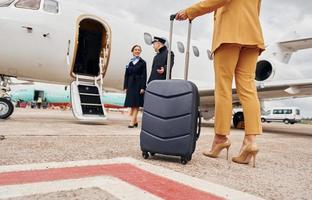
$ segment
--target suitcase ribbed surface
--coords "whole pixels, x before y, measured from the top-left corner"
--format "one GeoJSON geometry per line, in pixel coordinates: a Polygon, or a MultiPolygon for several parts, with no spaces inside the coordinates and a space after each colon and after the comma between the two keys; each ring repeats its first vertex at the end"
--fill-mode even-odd
{"type": "Polygon", "coordinates": [[[144,99],[144,109],[142,121],[141,142],[141,148],[146,151],[171,155],[191,155],[194,150],[194,143],[197,124],[198,100],[198,92],[196,86],[189,81],[179,80],[164,80],[160,81],[154,81],[149,84],[146,91],[144,99]]]}

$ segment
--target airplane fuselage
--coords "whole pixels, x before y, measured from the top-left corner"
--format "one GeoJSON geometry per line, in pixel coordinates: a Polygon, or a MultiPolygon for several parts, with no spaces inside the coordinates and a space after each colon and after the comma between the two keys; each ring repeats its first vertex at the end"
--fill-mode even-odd
{"type": "MultiPolygon", "coordinates": [[[[126,64],[132,56],[130,50],[134,44],[140,44],[143,48],[142,56],[147,62],[149,72],[153,57],[155,53],[150,44],[147,44],[144,37],[147,34],[153,37],[154,35],[166,37],[168,33],[160,30],[134,23],[129,26],[129,22],[125,19],[118,18],[104,13],[85,11],[78,10],[75,5],[65,1],[61,1],[59,7],[59,13],[48,13],[41,8],[36,10],[17,8],[13,3],[8,7],[1,8],[0,20],[1,28],[0,44],[4,47],[0,49],[0,74],[15,77],[22,80],[28,80],[64,84],[69,84],[74,80],[75,76],[73,72],[78,45],[79,29],[79,23],[83,19],[90,19],[97,20],[101,23],[105,24],[107,29],[111,30],[111,34],[108,39],[109,45],[109,51],[108,66],[103,67],[105,72],[104,83],[104,88],[122,89],[123,76],[126,64]]],[[[208,47],[208,43],[197,47],[200,51],[200,56],[197,57],[191,54],[191,63],[195,63],[190,68],[189,74],[190,79],[204,87],[210,85],[213,81],[211,62],[208,57],[207,50],[201,47],[208,47]],[[197,73],[203,69],[206,73],[197,73]],[[208,63],[203,66],[203,62],[208,63]]],[[[173,42],[173,50],[175,53],[175,65],[173,71],[173,77],[183,78],[184,54],[179,52],[175,44],[179,41],[185,44],[185,38],[176,35],[173,42]]]]}

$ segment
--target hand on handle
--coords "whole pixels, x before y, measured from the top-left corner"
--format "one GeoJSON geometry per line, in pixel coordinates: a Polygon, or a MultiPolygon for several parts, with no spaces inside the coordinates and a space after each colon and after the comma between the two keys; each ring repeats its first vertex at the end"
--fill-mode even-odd
{"type": "Polygon", "coordinates": [[[188,18],[186,11],[187,10],[182,10],[180,11],[176,14],[176,15],[175,19],[181,21],[189,19],[188,18]]]}

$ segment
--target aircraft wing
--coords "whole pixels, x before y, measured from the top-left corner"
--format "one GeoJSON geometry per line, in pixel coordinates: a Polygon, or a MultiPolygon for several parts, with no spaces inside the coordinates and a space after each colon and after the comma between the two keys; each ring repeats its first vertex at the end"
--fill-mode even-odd
{"type": "Polygon", "coordinates": [[[303,38],[305,39],[301,39],[295,40],[279,42],[278,44],[282,47],[285,48],[290,51],[293,52],[300,50],[311,48],[312,48],[312,38],[303,38]]]}
{"type": "Polygon", "coordinates": [[[273,55],[281,62],[288,64],[290,60],[293,53],[300,50],[312,48],[312,38],[304,38],[300,39],[286,41],[282,41],[277,43],[278,49],[273,55]]]}
{"type": "MultiPolygon", "coordinates": [[[[263,82],[257,85],[258,95],[260,100],[273,100],[291,98],[309,97],[310,95],[312,98],[312,79],[306,79],[304,80],[295,80],[268,82],[263,82]]],[[[214,89],[200,89],[199,92],[201,105],[204,106],[213,107],[215,103],[214,100],[214,89]]],[[[233,92],[233,105],[239,105],[239,100],[236,89],[233,89],[232,94],[233,92]]]]}

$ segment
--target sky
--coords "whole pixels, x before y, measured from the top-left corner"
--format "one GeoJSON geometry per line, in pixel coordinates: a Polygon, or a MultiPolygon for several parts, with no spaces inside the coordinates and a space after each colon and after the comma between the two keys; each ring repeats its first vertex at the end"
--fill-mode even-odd
{"type": "MultiPolygon", "coordinates": [[[[260,17],[266,45],[278,41],[282,41],[299,38],[312,37],[312,0],[262,0],[261,14],[260,17]]],[[[87,2],[105,12],[123,17],[138,23],[146,25],[150,25],[163,30],[168,30],[169,24],[168,20],[169,15],[187,7],[199,1],[195,0],[145,0],[115,0],[111,1],[103,0],[93,0],[87,2]]],[[[312,78],[312,49],[298,51],[293,55],[288,66],[297,68],[302,74],[303,78],[312,78]]],[[[273,101],[264,103],[265,108],[277,106],[296,106],[300,108],[304,117],[312,117],[312,97],[310,98],[305,98],[285,100],[273,101]]],[[[206,39],[211,38],[213,21],[210,14],[197,18],[193,23],[193,35],[194,39],[206,39]]],[[[177,34],[185,35],[186,25],[182,23],[178,23],[175,28],[177,34]]]]}

